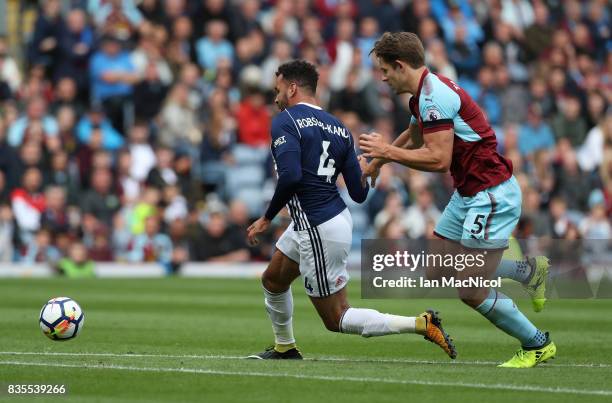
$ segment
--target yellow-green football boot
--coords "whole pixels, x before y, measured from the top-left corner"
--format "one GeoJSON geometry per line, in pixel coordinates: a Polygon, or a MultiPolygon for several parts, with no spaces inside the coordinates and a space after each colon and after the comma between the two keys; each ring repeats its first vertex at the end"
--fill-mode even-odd
{"type": "Polygon", "coordinates": [[[498,367],[505,368],[531,368],[550,359],[554,359],[556,355],[556,345],[550,340],[548,332],[546,334],[547,342],[542,346],[535,349],[529,349],[523,348],[519,349],[511,359],[502,364],[498,365],[498,367]]]}

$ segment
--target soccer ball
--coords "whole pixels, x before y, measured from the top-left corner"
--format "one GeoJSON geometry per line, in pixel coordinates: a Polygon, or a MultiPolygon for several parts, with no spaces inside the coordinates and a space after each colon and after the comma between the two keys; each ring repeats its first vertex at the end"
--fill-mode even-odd
{"type": "Polygon", "coordinates": [[[44,334],[51,339],[57,341],[62,341],[71,339],[76,337],[81,330],[84,324],[84,314],[77,302],[67,297],[57,297],[48,301],[42,308],[40,313],[39,322],[40,327],[44,334]]]}

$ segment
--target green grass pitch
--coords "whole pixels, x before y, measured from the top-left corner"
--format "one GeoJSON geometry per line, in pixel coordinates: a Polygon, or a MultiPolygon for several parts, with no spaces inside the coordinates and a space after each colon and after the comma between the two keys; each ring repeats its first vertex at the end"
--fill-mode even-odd
{"type": "Polygon", "coordinates": [[[456,340],[459,357],[452,363],[439,348],[415,335],[398,335],[367,339],[352,335],[334,334],[326,331],[297,281],[294,288],[295,306],[294,326],[299,347],[308,359],[302,362],[270,362],[246,360],[239,358],[261,350],[272,342],[271,330],[263,306],[263,298],[258,280],[172,279],[122,280],[13,279],[0,281],[0,386],[0,401],[107,402],[335,402],[436,402],[455,401],[500,402],[535,401],[612,401],[612,300],[552,300],[541,314],[530,312],[529,301],[518,301],[520,307],[540,328],[551,331],[558,348],[558,359],[530,370],[497,369],[495,365],[511,356],[518,346],[514,341],[456,300],[360,300],[357,280],[350,288],[352,306],[370,307],[396,314],[415,315],[430,307],[440,310],[446,328],[456,340]],[[80,303],[86,315],[85,327],[77,339],[66,342],[54,342],[44,337],[38,326],[38,314],[43,303],[53,296],[70,296],[80,303]],[[7,384],[66,384],[68,396],[20,397],[6,395],[7,384]]]}

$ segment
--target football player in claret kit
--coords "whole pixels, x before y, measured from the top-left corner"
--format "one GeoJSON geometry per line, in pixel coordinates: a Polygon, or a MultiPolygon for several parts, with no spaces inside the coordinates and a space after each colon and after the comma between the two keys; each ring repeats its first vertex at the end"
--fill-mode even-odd
{"type": "MultiPolygon", "coordinates": [[[[481,254],[485,256],[484,277],[489,278],[505,277],[521,282],[531,297],[534,309],[540,312],[545,302],[545,283],[548,272],[548,259],[542,256],[524,260],[502,260],[502,254],[521,214],[521,190],[513,175],[511,162],[496,152],[496,136],[478,106],[463,89],[447,78],[430,72],[424,65],[424,46],[415,34],[407,32],[386,33],[376,42],[372,52],[377,58],[383,79],[397,93],[408,93],[412,95],[409,104],[412,115],[410,126],[391,144],[387,144],[378,133],[361,134],[359,144],[365,155],[374,159],[364,169],[364,182],[369,176],[373,187],[381,165],[393,161],[417,170],[432,172],[451,172],[456,189],[435,228],[435,235],[440,238],[443,252],[457,254],[481,254]]],[[[519,340],[521,347],[511,359],[499,366],[518,368],[532,367],[555,356],[557,348],[548,335],[537,328],[519,310],[510,298],[492,288],[458,288],[460,298],[467,304],[507,334],[519,340]]],[[[474,270],[453,271],[454,276],[464,280],[477,274],[474,270]]],[[[435,276],[430,267],[427,276],[435,276]]],[[[481,268],[479,275],[484,276],[481,268]]]]}
{"type": "Polygon", "coordinates": [[[276,74],[275,102],[281,111],[273,120],[271,149],[278,175],[278,181],[274,195],[265,214],[247,229],[249,242],[256,243],[258,235],[267,229],[271,221],[283,207],[287,206],[293,222],[281,236],[276,245],[277,249],[262,277],[265,299],[265,306],[271,320],[275,339],[275,345],[249,358],[268,359],[301,359],[302,355],[296,347],[292,326],[293,300],[290,284],[302,274],[301,283],[327,328],[331,331],[362,335],[366,337],[403,333],[415,333],[440,346],[452,359],[456,354],[452,341],[442,328],[437,313],[430,309],[416,318],[382,313],[375,310],[351,307],[348,302],[346,288],[349,277],[346,266],[352,239],[352,221],[351,216],[336,187],[337,176],[342,174],[351,198],[361,204],[366,198],[369,188],[361,184],[362,168],[366,161],[356,156],[352,135],[337,118],[324,111],[316,104],[315,95],[318,78],[316,68],[308,62],[297,60],[280,65],[276,74]]]}

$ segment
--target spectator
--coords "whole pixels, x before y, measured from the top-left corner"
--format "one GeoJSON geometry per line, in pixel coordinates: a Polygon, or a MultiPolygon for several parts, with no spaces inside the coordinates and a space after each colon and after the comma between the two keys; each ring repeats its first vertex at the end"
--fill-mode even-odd
{"type": "Polygon", "coordinates": [[[109,170],[105,169],[96,169],[91,174],[91,189],[85,192],[81,200],[81,208],[84,214],[88,214],[94,217],[104,225],[111,226],[112,222],[113,216],[120,206],[118,198],[113,189],[112,176],[109,170]]]}
{"type": "Polygon", "coordinates": [[[579,147],[584,141],[587,134],[587,126],[585,121],[581,114],[581,107],[580,102],[577,97],[570,96],[565,98],[562,107],[561,113],[557,113],[553,119],[552,126],[557,142],[561,139],[567,139],[573,147],[579,147]]]}
{"type": "Polygon", "coordinates": [[[232,44],[226,38],[228,31],[228,26],[223,20],[211,20],[206,26],[206,35],[196,42],[197,59],[200,66],[208,72],[214,72],[220,59],[224,58],[229,60],[233,60],[234,50],[232,44]]]}
{"type": "Polygon", "coordinates": [[[135,237],[129,259],[132,262],[158,262],[169,268],[172,258],[172,244],[170,238],[165,234],[160,232],[159,218],[154,215],[146,219],[144,228],[144,232],[135,237]]]}
{"type": "Polygon", "coordinates": [[[441,40],[435,40],[429,41],[426,51],[426,60],[432,71],[440,74],[452,80],[457,80],[458,78],[456,69],[449,61],[445,45],[441,40]]]}
{"type": "Polygon", "coordinates": [[[391,216],[385,220],[380,227],[377,232],[377,237],[382,239],[386,239],[397,240],[406,238],[405,228],[402,224],[401,220],[396,216],[391,216]]]}
{"type": "MultiPolygon", "coordinates": [[[[77,139],[75,133],[76,123],[76,111],[70,106],[62,106],[57,112],[58,132],[58,140],[61,144],[62,149],[73,154],[77,148],[77,139]]],[[[54,153],[60,152],[57,149],[54,153]]]]}
{"type": "Polygon", "coordinates": [[[612,133],[612,113],[608,113],[605,118],[601,119],[600,123],[589,131],[583,144],[582,143],[577,151],[578,163],[583,172],[591,172],[597,168],[602,164],[605,150],[604,136],[605,130],[612,133]]]}
{"type": "Polygon", "coordinates": [[[67,232],[69,229],[68,217],[66,213],[66,193],[63,187],[56,186],[48,187],[45,191],[45,197],[46,205],[41,217],[41,226],[49,230],[53,235],[61,232],[67,232]]]}
{"type": "Polygon", "coordinates": [[[556,176],[555,181],[556,187],[553,193],[562,198],[565,202],[568,209],[577,215],[581,215],[580,211],[585,211],[588,207],[588,198],[592,188],[591,183],[585,179],[583,173],[581,172],[577,162],[575,153],[570,144],[567,140],[562,140],[557,146],[557,160],[555,164],[556,176]]]}
{"type": "MultiPolygon", "coordinates": [[[[606,214],[606,209],[603,203],[603,194],[597,197],[600,198],[601,202],[597,202],[592,205],[589,214],[580,224],[580,231],[583,238],[587,240],[604,240],[609,241],[612,236],[612,227],[610,223],[609,218],[606,214]]],[[[604,243],[603,247],[603,251],[605,251],[606,246],[604,243]]]]}
{"type": "Polygon", "coordinates": [[[171,148],[161,146],[157,148],[155,152],[156,158],[156,165],[150,170],[146,179],[146,184],[157,188],[161,190],[167,186],[171,186],[177,184],[178,178],[173,168],[174,152],[171,148]]]}
{"type": "Polygon", "coordinates": [[[33,241],[29,242],[24,245],[24,250],[19,259],[20,262],[32,264],[33,263],[42,263],[42,262],[54,264],[61,258],[59,250],[53,246],[52,234],[47,228],[41,228],[36,234],[33,241]]]}
{"type": "Polygon", "coordinates": [[[64,191],[68,202],[71,204],[76,204],[81,191],[76,166],[70,164],[68,154],[62,150],[61,150],[54,153],[51,157],[50,169],[46,172],[46,176],[44,183],[48,186],[56,186],[64,191]]]}
{"type": "Polygon", "coordinates": [[[380,34],[378,21],[372,17],[366,17],[361,20],[359,27],[359,36],[356,43],[361,55],[361,59],[363,66],[369,68],[373,67],[372,59],[369,52],[373,49],[375,41],[377,40],[380,34]]]}
{"type": "Polygon", "coordinates": [[[188,227],[186,219],[176,219],[168,224],[168,234],[173,245],[172,260],[173,267],[175,268],[179,265],[190,260],[188,227]]]}
{"type": "Polygon", "coordinates": [[[266,35],[275,39],[286,38],[295,43],[299,40],[299,23],[294,15],[295,7],[294,8],[295,2],[291,0],[280,0],[276,2],[275,7],[269,9],[261,15],[260,19],[261,25],[266,35]]]}
{"type": "Polygon", "coordinates": [[[182,150],[192,149],[194,144],[201,142],[202,135],[195,112],[190,105],[188,96],[189,94],[187,86],[181,83],[177,83],[172,89],[161,112],[159,140],[160,144],[175,149],[179,148],[182,150]]]}
{"type": "Polygon", "coordinates": [[[353,36],[355,28],[353,20],[345,18],[338,21],[336,25],[336,33],[334,38],[327,43],[329,57],[333,64],[330,71],[330,88],[336,91],[341,90],[345,87],[346,77],[353,64],[354,56],[354,51],[353,36]]]}
{"type": "Polygon", "coordinates": [[[177,185],[168,185],[163,190],[163,195],[165,207],[163,217],[165,223],[168,224],[178,219],[186,219],[188,215],[188,207],[187,202],[184,196],[180,194],[180,190],[177,185]]]}
{"type": "Polygon", "coordinates": [[[155,67],[156,77],[163,85],[170,85],[173,80],[173,75],[169,65],[163,56],[162,49],[163,44],[158,42],[154,31],[141,36],[138,47],[130,54],[131,62],[134,67],[135,73],[141,78],[145,76],[147,69],[151,66],[155,67]]]}
{"type": "Polygon", "coordinates": [[[539,150],[549,150],[553,148],[555,144],[553,133],[550,127],[542,118],[542,112],[540,107],[536,104],[529,106],[527,123],[520,125],[519,132],[519,140],[518,144],[521,155],[526,156],[530,155],[539,150]]]}
{"type": "Polygon", "coordinates": [[[529,94],[524,85],[520,83],[513,83],[507,68],[504,65],[495,70],[495,83],[496,89],[501,105],[501,123],[521,123],[525,121],[527,116],[527,109],[528,105],[524,100],[529,98],[529,94]]]}
{"type": "Polygon", "coordinates": [[[88,89],[82,89],[78,88],[75,79],[71,77],[61,77],[56,83],[54,91],[55,95],[53,102],[50,107],[50,111],[56,116],[62,107],[68,107],[72,109],[76,116],[81,117],[85,111],[84,102],[84,93],[88,93],[88,89]]]}
{"type": "Polygon", "coordinates": [[[139,182],[144,182],[150,171],[155,165],[156,157],[152,147],[149,141],[149,129],[145,122],[139,122],[134,125],[130,131],[129,142],[129,150],[132,157],[132,166],[130,170],[130,173],[133,178],[139,182]]]}
{"type": "Polygon", "coordinates": [[[15,59],[9,55],[9,51],[7,42],[5,38],[0,37],[0,82],[6,83],[10,91],[11,95],[17,93],[22,81],[21,72],[15,59]]]}
{"type": "Polygon", "coordinates": [[[67,15],[65,27],[63,27],[59,42],[59,62],[54,74],[56,80],[65,77],[70,77],[76,82],[77,88],[81,91],[85,91],[88,81],[88,60],[94,44],[94,33],[87,24],[87,17],[84,11],[80,9],[73,9],[67,15]]]}
{"type": "Polygon", "coordinates": [[[529,61],[533,61],[538,57],[543,54],[545,50],[549,48],[554,31],[554,27],[550,24],[549,17],[549,11],[545,4],[541,2],[537,2],[533,4],[534,22],[524,30],[524,39],[522,42],[523,49],[525,50],[526,56],[529,61]]]}
{"type": "Polygon", "coordinates": [[[160,203],[161,193],[158,189],[151,187],[146,187],[143,192],[140,199],[135,204],[131,213],[128,217],[131,233],[135,235],[139,235],[145,231],[146,221],[149,217],[155,216],[159,214],[158,207],[160,203]]]}
{"type": "Polygon", "coordinates": [[[484,35],[482,30],[475,19],[471,16],[466,14],[460,7],[457,1],[451,1],[447,12],[441,20],[440,24],[444,33],[445,43],[456,43],[458,39],[457,36],[460,31],[459,26],[464,30],[462,42],[466,44],[469,48],[475,46],[482,41],[484,35]]]}
{"type": "Polygon", "coordinates": [[[124,123],[124,107],[132,95],[133,86],[140,78],[136,72],[128,52],[122,50],[122,44],[116,37],[110,36],[105,36],[102,40],[101,48],[92,56],[90,64],[91,86],[92,97],[94,101],[101,102],[115,129],[123,133],[124,123]]]}
{"type": "Polygon", "coordinates": [[[89,0],[88,6],[88,10],[94,21],[98,29],[101,33],[125,40],[129,39],[143,23],[142,15],[136,6],[133,0],[89,0]]]}
{"type": "Polygon", "coordinates": [[[194,260],[199,261],[222,262],[242,262],[248,260],[249,254],[245,240],[244,234],[238,232],[234,229],[228,226],[226,214],[223,207],[216,207],[210,210],[207,218],[203,227],[199,227],[191,240],[191,255],[194,260]]]}
{"type": "Polygon", "coordinates": [[[529,1],[525,0],[502,0],[502,12],[501,17],[503,22],[510,24],[515,31],[520,31],[532,25],[534,18],[534,11],[529,1]]]}
{"type": "Polygon", "coordinates": [[[63,21],[60,13],[61,9],[61,5],[59,0],[48,0],[41,3],[41,11],[35,23],[33,37],[30,43],[28,51],[28,57],[31,64],[36,65],[41,65],[46,67],[53,68],[58,59],[58,44],[63,27],[63,21]]]}
{"type": "Polygon", "coordinates": [[[111,243],[109,237],[109,231],[103,226],[101,226],[95,230],[93,234],[93,242],[88,251],[90,259],[96,262],[113,262],[113,251],[111,247],[111,243]]]}
{"type": "Polygon", "coordinates": [[[82,143],[91,146],[93,142],[100,142],[102,149],[109,150],[117,150],[124,145],[124,140],[121,134],[113,126],[110,121],[105,116],[103,108],[98,105],[94,105],[89,111],[89,113],[81,118],[77,125],[76,132],[78,140],[82,143]]]}
{"type": "Polygon", "coordinates": [[[236,119],[238,127],[238,141],[243,144],[253,147],[264,147],[268,145],[270,141],[270,132],[271,118],[265,102],[265,98],[263,92],[258,88],[249,88],[245,90],[242,102],[239,105],[236,114],[236,119]]]}
{"type": "Polygon", "coordinates": [[[532,226],[532,234],[537,237],[550,237],[552,226],[550,216],[543,211],[541,207],[542,206],[542,202],[540,194],[535,188],[528,188],[523,199],[523,209],[522,216],[529,220],[532,226]]]}
{"type": "Polygon", "coordinates": [[[553,238],[562,238],[566,233],[571,223],[569,217],[567,213],[567,206],[564,200],[560,198],[556,197],[551,200],[550,205],[551,222],[552,226],[551,231],[553,238]]]}
{"type": "Polygon", "coordinates": [[[275,73],[280,65],[290,60],[292,55],[292,46],[288,41],[280,39],[275,42],[274,41],[272,54],[267,58],[264,61],[262,65],[262,77],[263,79],[261,84],[263,89],[268,90],[272,90],[275,85],[275,73]]]}
{"type": "Polygon", "coordinates": [[[11,207],[13,211],[19,232],[19,238],[22,242],[26,243],[32,239],[35,232],[39,230],[41,221],[41,217],[46,206],[45,195],[40,193],[42,181],[41,171],[38,168],[32,167],[25,171],[22,182],[24,187],[15,189],[11,194],[11,207]]]}
{"type": "Polygon", "coordinates": [[[80,242],[77,242],[70,245],[68,257],[63,258],[58,262],[57,267],[58,271],[68,278],[90,278],[95,276],[94,265],[93,261],[89,259],[87,249],[84,244],[80,242]]]}
{"type": "Polygon", "coordinates": [[[402,216],[403,208],[403,201],[399,193],[395,191],[390,191],[392,192],[387,193],[384,202],[384,206],[376,215],[373,221],[374,227],[378,232],[391,218],[399,218],[402,216]]]}
{"type": "Polygon", "coordinates": [[[47,103],[42,97],[35,97],[28,102],[27,106],[26,115],[19,118],[9,127],[7,139],[8,144],[14,147],[18,147],[27,140],[28,129],[35,127],[42,129],[42,138],[36,139],[41,142],[48,137],[58,136],[58,127],[57,122],[54,117],[47,115],[47,103]]]}
{"type": "Polygon", "coordinates": [[[458,25],[453,36],[453,41],[448,43],[449,49],[449,59],[457,69],[459,76],[464,75],[473,76],[479,65],[481,57],[478,48],[475,44],[468,41],[466,36],[467,34],[466,30],[462,25],[458,25]]]}
{"type": "Polygon", "coordinates": [[[260,0],[244,0],[239,3],[240,11],[236,14],[232,25],[236,38],[242,38],[248,35],[252,31],[260,26],[258,18],[260,12],[261,4],[260,0]]]}
{"type": "Polygon", "coordinates": [[[15,234],[15,227],[13,213],[9,204],[0,203],[0,262],[6,263],[8,262],[12,262],[14,258],[14,250],[13,246],[15,234]]]}
{"type": "Polygon", "coordinates": [[[460,84],[470,95],[485,111],[489,122],[494,125],[501,123],[501,118],[502,110],[500,101],[494,87],[495,81],[494,70],[487,66],[480,68],[478,75],[478,82],[462,80],[461,79],[460,84]]]}
{"type": "Polygon", "coordinates": [[[128,149],[124,149],[119,152],[116,167],[116,182],[121,200],[123,205],[129,205],[137,200],[141,193],[141,182],[133,177],[131,172],[133,164],[132,155],[128,149]]]}
{"type": "Polygon", "coordinates": [[[144,73],[144,78],[134,88],[134,111],[136,119],[151,122],[153,122],[159,113],[166,97],[168,88],[160,79],[156,65],[152,63],[146,66],[144,73]]]}
{"type": "Polygon", "coordinates": [[[403,215],[402,222],[406,232],[411,239],[418,239],[426,235],[427,223],[431,221],[437,222],[441,215],[441,213],[437,208],[433,202],[433,198],[431,192],[425,188],[416,190],[416,202],[410,206],[403,215]]]}

